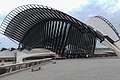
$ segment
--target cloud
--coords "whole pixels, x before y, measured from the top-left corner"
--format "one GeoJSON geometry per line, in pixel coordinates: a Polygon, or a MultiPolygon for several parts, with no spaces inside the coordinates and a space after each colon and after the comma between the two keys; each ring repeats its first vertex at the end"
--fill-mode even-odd
{"type": "MultiPolygon", "coordinates": [[[[115,27],[120,34],[120,0],[88,0],[88,3],[83,5],[83,6],[80,7],[76,9],[74,9],[71,11],[69,11],[69,15],[70,14],[74,17],[78,19],[78,20],[85,21],[90,18],[96,16],[102,16],[109,20],[115,27]]],[[[103,45],[101,45],[98,43],[97,42],[97,47],[101,47],[102,46],[103,48],[103,45]]]]}
{"type": "Polygon", "coordinates": [[[10,48],[13,47],[17,48],[18,46],[19,45],[15,43],[3,35],[0,34],[0,47],[10,48]]]}
{"type": "MultiPolygon", "coordinates": [[[[1,0],[0,3],[0,25],[7,14],[8,14],[14,9],[20,6],[30,4],[36,4],[43,5],[57,9],[66,13],[74,8],[76,8],[82,6],[82,5],[87,3],[87,0],[69,0],[71,1],[65,0],[1,0]]],[[[9,47],[12,46],[17,46],[15,44],[6,37],[0,34],[0,41],[2,44],[1,43],[0,47],[3,46],[9,47]]]]}
{"type": "Polygon", "coordinates": [[[0,13],[4,13],[7,12],[7,13],[13,10],[13,9],[22,5],[31,4],[35,4],[44,5],[55,8],[62,11],[66,12],[69,11],[74,8],[80,7],[80,5],[85,4],[89,1],[85,0],[69,0],[71,1],[65,0],[11,0],[13,1],[9,0],[1,0],[0,3],[0,13]]]}
{"type": "Polygon", "coordinates": [[[119,19],[120,15],[120,1],[118,0],[88,0],[88,4],[83,5],[82,8],[80,7],[76,9],[74,9],[71,11],[69,11],[69,15],[70,14],[80,20],[84,21],[90,18],[91,17],[101,15],[99,16],[104,16],[106,18],[115,26],[119,33],[120,33],[120,22],[119,24],[120,20],[120,17],[119,19]]]}
{"type": "MultiPolygon", "coordinates": [[[[120,0],[69,0],[71,1],[65,0],[1,0],[0,3],[0,25],[6,15],[11,11],[17,7],[28,4],[34,4],[45,5],[59,10],[69,14],[78,19],[84,21],[90,18],[91,17],[98,15],[104,16],[106,18],[112,23],[114,24],[112,25],[115,25],[119,32],[120,34],[120,27],[117,26],[119,26],[120,18],[119,20],[120,14],[120,0]]],[[[9,42],[11,41],[9,39],[5,37],[0,35],[0,42],[4,43],[4,46],[8,46],[13,44],[13,42],[9,42]]]]}
{"type": "Polygon", "coordinates": [[[7,14],[0,14],[0,26],[2,22],[7,14]]]}

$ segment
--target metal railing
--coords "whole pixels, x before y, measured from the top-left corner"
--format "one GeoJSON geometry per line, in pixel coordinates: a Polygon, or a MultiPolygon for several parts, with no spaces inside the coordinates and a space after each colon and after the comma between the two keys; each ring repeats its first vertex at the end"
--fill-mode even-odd
{"type": "Polygon", "coordinates": [[[46,59],[36,60],[27,62],[14,64],[8,65],[0,66],[0,77],[14,73],[28,69],[38,66],[38,67],[49,63],[52,62],[51,59],[52,58],[44,58],[46,59]]]}

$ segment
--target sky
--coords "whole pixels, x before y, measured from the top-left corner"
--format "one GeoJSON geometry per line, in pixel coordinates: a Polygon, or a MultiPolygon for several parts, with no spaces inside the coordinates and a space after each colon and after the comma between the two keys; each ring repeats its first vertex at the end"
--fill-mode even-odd
{"type": "MultiPolygon", "coordinates": [[[[70,15],[78,19],[78,20],[85,21],[94,16],[99,16],[97,15],[103,16],[109,20],[115,27],[118,31],[120,34],[120,17],[119,19],[120,15],[120,0],[0,0],[0,25],[4,19],[10,12],[11,11],[17,7],[24,5],[31,4],[36,4],[48,6],[54,8],[70,15]]],[[[3,47],[9,48],[12,47],[16,47],[19,45],[17,44],[16,44],[10,40],[6,37],[0,34],[0,48],[3,47]]]]}

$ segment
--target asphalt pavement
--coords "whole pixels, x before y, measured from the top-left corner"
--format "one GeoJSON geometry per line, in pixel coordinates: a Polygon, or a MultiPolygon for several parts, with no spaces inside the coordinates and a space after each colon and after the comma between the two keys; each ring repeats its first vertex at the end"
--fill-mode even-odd
{"type": "Polygon", "coordinates": [[[83,59],[75,59],[59,60],[55,61],[55,60],[53,61],[57,63],[53,63],[55,64],[50,63],[46,65],[42,66],[40,70],[32,71],[31,70],[31,69],[23,71],[13,74],[5,76],[0,78],[0,80],[120,80],[120,59],[101,59],[97,58],[99,59],[93,58],[95,59],[91,58],[85,58],[83,59]]]}

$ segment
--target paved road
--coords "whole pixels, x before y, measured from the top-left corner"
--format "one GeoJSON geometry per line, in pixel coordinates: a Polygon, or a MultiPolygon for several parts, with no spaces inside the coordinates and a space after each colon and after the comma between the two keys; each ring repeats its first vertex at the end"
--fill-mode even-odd
{"type": "Polygon", "coordinates": [[[42,66],[42,69],[38,71],[32,72],[31,71],[31,70],[24,71],[20,72],[10,75],[3,77],[0,78],[0,80],[120,80],[120,59],[72,59],[70,60],[59,60],[55,62],[57,62],[56,64],[52,64],[52,63],[42,66]]]}

